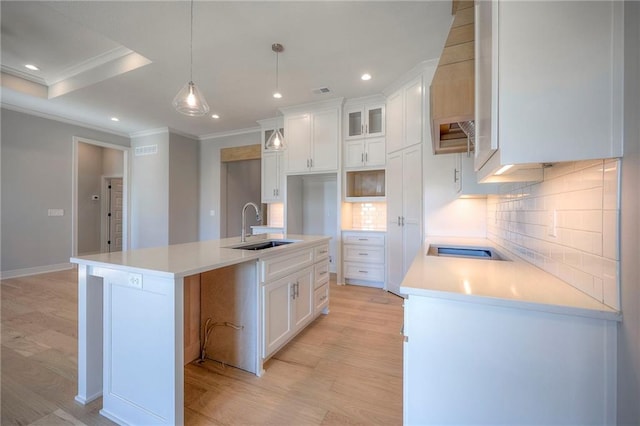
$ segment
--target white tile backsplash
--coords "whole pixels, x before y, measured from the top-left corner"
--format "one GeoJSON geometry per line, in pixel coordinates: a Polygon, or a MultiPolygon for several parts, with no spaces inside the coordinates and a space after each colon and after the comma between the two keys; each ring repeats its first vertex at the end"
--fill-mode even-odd
{"type": "Polygon", "coordinates": [[[386,203],[375,203],[352,203],[352,221],[351,225],[353,229],[370,230],[386,230],[386,203]]]}
{"type": "Polygon", "coordinates": [[[554,275],[609,306],[619,309],[619,201],[619,161],[611,159],[557,164],[545,169],[544,181],[539,183],[510,183],[501,186],[499,195],[489,196],[487,200],[487,234],[488,238],[516,253],[531,263],[554,275]]]}

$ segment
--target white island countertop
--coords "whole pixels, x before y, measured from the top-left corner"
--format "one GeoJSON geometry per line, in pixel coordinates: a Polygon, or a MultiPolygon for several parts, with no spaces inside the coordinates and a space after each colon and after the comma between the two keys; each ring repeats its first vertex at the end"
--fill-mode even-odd
{"type": "Polygon", "coordinates": [[[327,236],[268,234],[247,237],[246,243],[240,243],[240,237],[204,241],[149,248],[76,257],[71,258],[72,263],[101,267],[114,267],[131,272],[137,272],[174,278],[183,277],[276,254],[281,254],[330,240],[327,236]],[[234,246],[255,243],[271,239],[296,241],[293,243],[263,250],[246,250],[229,248],[234,246]]]}
{"type": "Polygon", "coordinates": [[[621,317],[620,312],[600,302],[552,275],[525,261],[514,254],[486,239],[470,238],[434,238],[427,239],[414,260],[401,284],[400,291],[408,295],[424,296],[500,306],[526,309],[620,321],[621,317]],[[465,258],[426,255],[430,246],[438,244],[474,246],[495,248],[506,260],[469,259],[465,258]]]}

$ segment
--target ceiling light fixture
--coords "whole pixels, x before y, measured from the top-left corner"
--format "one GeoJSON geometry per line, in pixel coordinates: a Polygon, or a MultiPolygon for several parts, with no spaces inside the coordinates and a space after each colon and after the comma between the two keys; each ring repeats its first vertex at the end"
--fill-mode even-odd
{"type": "Polygon", "coordinates": [[[111,117],[111,121],[118,122],[120,121],[119,118],[115,117],[111,117]]]}
{"type": "Polygon", "coordinates": [[[372,76],[370,74],[366,73],[361,76],[361,78],[364,82],[365,81],[371,80],[372,76]]]}
{"type": "Polygon", "coordinates": [[[25,67],[30,70],[35,71],[39,71],[39,68],[37,66],[30,64],[26,64],[25,67]]]}
{"type": "Polygon", "coordinates": [[[217,114],[212,114],[211,118],[212,117],[214,119],[218,119],[221,117],[217,114]]]}
{"type": "Polygon", "coordinates": [[[178,93],[175,97],[172,103],[175,109],[181,113],[190,116],[203,116],[209,112],[209,106],[201,92],[195,85],[193,81],[193,0],[191,0],[190,42],[190,80],[178,93]]]}
{"type": "Polygon", "coordinates": [[[283,98],[282,97],[282,95],[279,90],[279,53],[281,53],[284,49],[282,45],[278,43],[274,43],[273,45],[272,43],[272,51],[276,53],[276,88],[274,94],[273,92],[273,97],[277,99],[283,98]]]}

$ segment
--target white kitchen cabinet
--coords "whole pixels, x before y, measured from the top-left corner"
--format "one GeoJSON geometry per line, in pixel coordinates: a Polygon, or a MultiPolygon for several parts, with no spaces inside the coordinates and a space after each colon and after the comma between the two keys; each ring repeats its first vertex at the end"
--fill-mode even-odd
{"type": "Polygon", "coordinates": [[[275,151],[273,152],[262,152],[262,166],[261,171],[262,179],[262,183],[261,187],[262,191],[262,202],[267,203],[282,202],[284,198],[283,196],[284,184],[283,180],[284,174],[282,169],[283,165],[283,153],[275,151]]]}
{"type": "Polygon", "coordinates": [[[263,288],[264,295],[265,335],[264,357],[267,357],[289,340],[293,334],[311,320],[314,310],[313,298],[314,292],[312,287],[313,281],[313,267],[308,267],[303,270],[267,284],[263,288]]]}
{"type": "Polygon", "coordinates": [[[422,145],[417,145],[388,155],[387,163],[387,280],[386,284],[387,290],[397,294],[400,294],[400,284],[419,248],[422,243],[422,145]]]}
{"type": "Polygon", "coordinates": [[[617,322],[585,316],[523,309],[506,305],[502,306],[436,297],[426,297],[410,294],[404,304],[403,391],[403,425],[477,424],[496,425],[559,425],[616,424],[616,356],[617,322]]]}
{"type": "Polygon", "coordinates": [[[412,145],[419,144],[424,140],[422,136],[424,115],[423,106],[424,102],[423,91],[423,81],[422,74],[407,83],[398,90],[387,97],[386,110],[386,149],[388,154],[412,145]]]}
{"type": "Polygon", "coordinates": [[[476,154],[475,167],[482,181],[541,179],[541,166],[532,169],[521,165],[606,158],[622,156],[623,46],[624,2],[540,2],[480,1],[475,4],[476,91],[475,96],[476,154]],[[494,174],[507,165],[517,165],[498,177],[494,174]]]}
{"type": "Polygon", "coordinates": [[[282,109],[285,111],[284,127],[286,134],[287,149],[285,151],[285,174],[296,174],[320,172],[334,172],[338,170],[339,164],[341,99],[332,106],[308,106],[304,108],[292,108],[282,109]]]}
{"type": "Polygon", "coordinates": [[[386,144],[384,136],[383,137],[372,138],[349,140],[344,140],[344,164],[345,168],[349,169],[384,166],[386,161],[386,144]]]}
{"type": "Polygon", "coordinates": [[[272,151],[266,150],[266,142],[277,127],[284,136],[283,117],[276,117],[258,121],[261,127],[261,144],[262,148],[261,167],[261,193],[262,203],[270,203],[283,202],[284,196],[284,172],[283,155],[282,151],[272,151]]]}
{"type": "Polygon", "coordinates": [[[455,164],[452,179],[458,196],[468,198],[476,198],[485,197],[489,194],[498,194],[498,183],[478,183],[477,174],[474,169],[474,157],[465,153],[452,154],[455,155],[455,164]]]}
{"type": "Polygon", "coordinates": [[[310,322],[321,313],[328,313],[329,295],[329,244],[325,242],[312,248],[305,249],[292,254],[270,257],[260,261],[259,267],[260,273],[263,320],[262,357],[265,360],[290,340],[310,322]]]}
{"type": "Polygon", "coordinates": [[[345,283],[374,287],[383,288],[385,279],[385,234],[381,232],[351,231],[343,231],[343,267],[345,283]]]}
{"type": "Polygon", "coordinates": [[[379,101],[375,101],[363,104],[345,105],[345,140],[356,139],[360,139],[366,137],[375,137],[384,136],[385,132],[385,111],[384,100],[379,101]]]}

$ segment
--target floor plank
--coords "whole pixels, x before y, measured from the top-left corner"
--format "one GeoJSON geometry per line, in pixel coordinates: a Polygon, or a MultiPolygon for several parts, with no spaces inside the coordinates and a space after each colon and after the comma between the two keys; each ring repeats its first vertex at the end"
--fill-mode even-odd
{"type": "MultiPolygon", "coordinates": [[[[185,424],[194,425],[400,425],[402,421],[402,299],[378,289],[354,286],[338,286],[332,281],[330,314],[321,316],[267,362],[262,377],[209,360],[202,363],[193,362],[185,367],[185,424]]],[[[74,402],[77,376],[77,271],[71,270],[1,281],[1,321],[2,351],[1,356],[2,405],[1,425],[110,425],[114,424],[99,414],[101,399],[84,407],[74,402]]]]}

